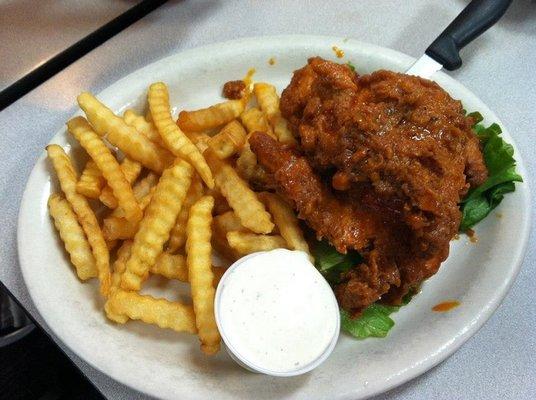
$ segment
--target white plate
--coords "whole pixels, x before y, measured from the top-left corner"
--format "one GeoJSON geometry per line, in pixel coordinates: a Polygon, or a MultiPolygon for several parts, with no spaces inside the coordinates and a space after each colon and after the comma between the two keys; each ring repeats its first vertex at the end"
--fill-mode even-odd
{"type": "MultiPolygon", "coordinates": [[[[133,322],[120,327],[105,320],[95,283],[81,284],[72,272],[47,213],[46,201],[55,184],[43,153],[30,176],[21,207],[18,231],[18,244],[21,268],[30,294],[37,308],[55,334],[78,355],[96,368],[128,386],[160,398],[272,399],[281,397],[299,399],[352,399],[361,398],[390,389],[428,370],[451,354],[482,326],[503,299],[519,270],[528,236],[530,217],[528,183],[520,184],[489,217],[477,226],[478,244],[470,243],[465,236],[452,242],[451,254],[438,273],[424,284],[421,293],[395,315],[396,325],[387,338],[358,341],[342,334],[332,356],[316,370],[303,376],[282,379],[249,373],[236,365],[224,351],[209,359],[199,351],[197,338],[133,322]],[[433,313],[430,307],[447,299],[457,299],[462,305],[449,313],[433,313]]],[[[304,65],[308,57],[318,55],[337,61],[352,61],[361,74],[382,68],[403,71],[413,62],[412,58],[394,51],[349,39],[311,36],[281,36],[245,39],[194,49],[163,59],[127,76],[97,95],[115,111],[121,112],[127,107],[142,107],[147,86],[158,79],[169,85],[173,107],[191,109],[209,105],[221,99],[220,93],[223,82],[243,77],[250,66],[256,68],[255,79],[273,82],[280,90],[288,84],[292,71],[304,65]],[[336,59],[332,45],[337,45],[345,51],[344,59],[336,59]],[[275,57],[275,66],[267,64],[270,57],[275,57]]],[[[484,115],[486,123],[497,122],[503,127],[505,140],[514,143],[504,126],[486,105],[459,83],[441,72],[433,78],[454,97],[462,100],[467,110],[478,110],[484,115]]],[[[73,145],[62,126],[52,142],[65,146],[73,145]]],[[[516,152],[519,173],[527,176],[520,154],[516,152]]],[[[175,287],[168,288],[166,295],[176,298],[175,287]]],[[[153,282],[153,290],[159,290],[159,282],[153,282]]]]}

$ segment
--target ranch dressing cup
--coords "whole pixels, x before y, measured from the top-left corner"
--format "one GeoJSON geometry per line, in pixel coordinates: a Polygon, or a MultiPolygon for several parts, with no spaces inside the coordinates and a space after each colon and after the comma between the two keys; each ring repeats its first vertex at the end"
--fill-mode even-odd
{"type": "Polygon", "coordinates": [[[215,298],[215,316],[219,331],[230,355],[238,364],[251,371],[276,376],[293,376],[305,373],[320,365],[332,352],[339,336],[340,324],[339,308],[332,290],[326,281],[309,260],[305,252],[278,249],[270,251],[254,253],[238,260],[225,272],[217,288],[215,298]]]}

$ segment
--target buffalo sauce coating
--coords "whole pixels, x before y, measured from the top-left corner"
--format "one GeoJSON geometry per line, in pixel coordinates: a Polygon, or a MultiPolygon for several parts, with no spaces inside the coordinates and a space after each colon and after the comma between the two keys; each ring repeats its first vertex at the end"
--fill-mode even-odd
{"type": "Polygon", "coordinates": [[[233,100],[241,99],[245,93],[246,85],[243,80],[237,80],[233,81],[229,81],[224,84],[223,89],[223,97],[233,100]]]}
{"type": "Polygon", "coordinates": [[[288,148],[259,135],[252,136],[250,143],[261,164],[274,178],[276,189],[288,200],[319,237],[327,238],[342,254],[350,249],[360,251],[365,261],[341,275],[341,282],[335,289],[340,305],[355,316],[376,300],[399,305],[404,294],[437,272],[441,263],[448,255],[450,239],[457,233],[461,218],[458,204],[470,187],[480,184],[488,177],[478,139],[470,130],[474,120],[464,115],[462,105],[434,82],[421,78],[383,70],[367,75],[359,76],[346,65],[334,63],[317,57],[309,60],[307,65],[294,73],[291,83],[281,94],[281,111],[301,144],[296,148],[288,148]]]}
{"type": "Polygon", "coordinates": [[[461,302],[457,301],[447,301],[439,303],[431,308],[433,309],[432,310],[436,312],[447,312],[459,306],[461,302]]]}

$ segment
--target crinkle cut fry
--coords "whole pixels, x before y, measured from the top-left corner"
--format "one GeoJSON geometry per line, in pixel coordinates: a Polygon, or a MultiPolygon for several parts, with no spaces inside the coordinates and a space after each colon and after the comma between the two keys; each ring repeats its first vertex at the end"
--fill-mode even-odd
{"type": "Polygon", "coordinates": [[[151,122],[142,116],[137,114],[134,110],[129,109],[124,112],[123,117],[125,123],[134,128],[145,136],[150,140],[156,144],[160,146],[165,147],[165,146],[156,127],[152,121],[151,122]]]}
{"type": "MultiPolygon", "coordinates": [[[[139,228],[139,222],[132,222],[128,221],[123,217],[117,216],[113,214],[103,219],[102,229],[104,237],[108,241],[131,239],[134,237],[139,228]]],[[[150,202],[154,191],[154,187],[151,191],[139,200],[140,209],[141,208],[143,212],[150,202]]]]}
{"type": "Polygon", "coordinates": [[[220,132],[215,135],[208,140],[208,145],[220,159],[228,158],[240,151],[246,142],[246,132],[243,126],[237,120],[233,120],[222,128],[220,132]]]}
{"type": "Polygon", "coordinates": [[[97,276],[98,272],[96,266],[94,257],[89,244],[82,228],[77,221],[76,216],[70,204],[59,193],[54,193],[49,197],[48,204],[49,212],[52,218],[67,251],[78,276],[82,280],[86,280],[97,276]]]}
{"type": "Polygon", "coordinates": [[[191,207],[187,227],[187,241],[186,246],[188,271],[199,338],[201,342],[201,350],[206,354],[213,354],[219,351],[221,339],[217,327],[214,314],[214,302],[215,290],[213,284],[214,276],[211,265],[211,235],[212,209],[214,205],[214,199],[210,196],[204,196],[191,207]]]}
{"type": "Polygon", "coordinates": [[[87,152],[100,169],[118,202],[119,206],[124,210],[126,219],[132,222],[139,221],[142,216],[141,210],[134,196],[132,189],[115,157],[111,153],[109,149],[102,140],[93,130],[85,118],[81,117],[76,117],[67,122],[67,126],[69,131],[87,152]]]}
{"type": "Polygon", "coordinates": [[[226,234],[229,245],[241,255],[245,255],[260,251],[266,251],[281,248],[287,248],[288,246],[284,238],[278,235],[259,235],[257,234],[239,231],[231,231],[226,234]]]}
{"type": "Polygon", "coordinates": [[[169,237],[170,232],[182,206],[193,175],[193,168],[185,161],[178,159],[173,166],[164,171],[157,186],[134,239],[131,256],[127,262],[126,269],[121,279],[121,287],[126,290],[139,290],[142,282],[146,279],[151,267],[156,261],[169,237]]]}
{"type": "Polygon", "coordinates": [[[199,150],[181,130],[172,119],[169,102],[169,95],[166,85],[161,82],[150,85],[148,96],[149,105],[154,123],[164,142],[169,149],[175,156],[183,158],[191,163],[195,168],[207,186],[210,188],[214,187],[214,183],[211,171],[199,150]]]}
{"type": "MultiPolygon", "coordinates": [[[[150,269],[151,274],[161,275],[168,279],[174,279],[183,282],[189,282],[188,273],[188,268],[185,257],[181,254],[171,254],[167,252],[163,252],[157,259],[156,263],[150,269]]],[[[213,281],[213,286],[217,287],[218,283],[226,269],[227,268],[216,266],[212,266],[212,271],[214,276],[213,281]]]]}
{"type": "Polygon", "coordinates": [[[158,299],[148,295],[141,295],[137,293],[116,289],[111,295],[105,305],[105,310],[108,317],[112,320],[119,323],[125,323],[129,319],[136,320],[140,320],[146,323],[157,325],[161,328],[166,328],[171,329],[177,332],[186,332],[195,334],[197,330],[195,323],[196,318],[192,306],[183,304],[179,302],[172,302],[165,299],[158,299]]]}
{"type": "Polygon", "coordinates": [[[82,108],[91,124],[97,133],[101,136],[106,136],[106,139],[133,160],[137,161],[150,170],[160,173],[173,162],[173,156],[165,149],[155,144],[134,128],[126,124],[124,120],[120,117],[115,115],[112,111],[98,100],[91,93],[85,92],[79,95],[77,99],[80,107],[82,108]]]}
{"type": "MultiPolygon", "coordinates": [[[[130,185],[137,179],[140,174],[142,170],[142,165],[136,161],[131,160],[126,156],[121,163],[120,166],[125,178],[130,185]]],[[[112,188],[108,185],[103,188],[99,197],[100,201],[109,208],[115,209],[119,205],[117,200],[113,194],[112,188]]]]}
{"type": "Polygon", "coordinates": [[[228,101],[216,104],[207,108],[193,111],[180,111],[177,123],[181,129],[186,131],[197,132],[217,127],[230,122],[239,116],[244,111],[246,98],[239,100],[228,100],[228,101]]]}
{"type": "Polygon", "coordinates": [[[203,194],[203,184],[196,173],[193,178],[185,200],[180,212],[171,231],[169,240],[167,246],[167,251],[173,253],[179,250],[186,242],[186,226],[190,208],[203,194]]]}
{"type": "Polygon", "coordinates": [[[255,83],[254,88],[254,92],[261,109],[265,114],[273,129],[276,136],[280,142],[287,144],[295,144],[296,140],[290,131],[287,125],[287,121],[282,116],[279,107],[280,100],[278,96],[275,88],[273,85],[265,83],[255,83]]]}
{"type": "Polygon", "coordinates": [[[275,223],[286,242],[291,249],[303,251],[310,255],[309,247],[304,237],[297,218],[291,207],[279,196],[272,193],[264,192],[259,194],[259,198],[267,205],[268,209],[272,215],[275,223]]]}
{"type": "Polygon", "coordinates": [[[272,231],[274,227],[269,214],[262,203],[257,199],[256,195],[242,179],[238,175],[232,167],[220,159],[208,148],[204,154],[206,159],[214,173],[215,183],[229,203],[245,227],[257,233],[268,233],[272,231]]]}
{"type": "Polygon", "coordinates": [[[48,156],[52,163],[57,175],[62,190],[77,216],[78,221],[82,227],[90,244],[97,267],[101,294],[106,297],[109,293],[111,276],[110,272],[109,257],[109,252],[97,219],[86,198],[76,192],[77,175],[76,171],[70,159],[61,146],[53,144],[46,147],[48,156]]]}
{"type": "Polygon", "coordinates": [[[76,188],[78,193],[88,198],[96,199],[100,196],[101,191],[105,184],[105,180],[101,172],[98,168],[94,161],[90,159],[87,162],[77,183],[77,187],[76,188]]]}

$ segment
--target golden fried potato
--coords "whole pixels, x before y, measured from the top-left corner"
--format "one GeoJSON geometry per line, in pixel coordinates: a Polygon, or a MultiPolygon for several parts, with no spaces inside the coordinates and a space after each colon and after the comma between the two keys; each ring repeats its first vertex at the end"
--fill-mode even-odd
{"type": "Polygon", "coordinates": [[[160,254],[155,263],[150,269],[150,273],[161,275],[169,279],[175,279],[184,282],[188,282],[188,268],[186,264],[186,261],[184,256],[180,254],[171,254],[167,252],[164,252],[160,254]]]}
{"type": "Polygon", "coordinates": [[[252,232],[248,228],[244,227],[240,219],[234,211],[229,211],[215,217],[214,218],[214,224],[221,228],[226,233],[232,231],[237,231],[252,232]]]}
{"type": "Polygon", "coordinates": [[[308,245],[303,236],[303,233],[300,228],[298,220],[293,210],[281,197],[273,193],[263,192],[258,195],[268,208],[269,212],[272,214],[275,224],[278,228],[281,235],[285,240],[290,249],[304,251],[311,257],[308,245]]]}
{"type": "MultiPolygon", "coordinates": [[[[135,161],[130,160],[129,158],[125,158],[122,162],[120,166],[125,178],[129,184],[132,184],[138,177],[141,172],[142,168],[141,164],[135,161]]],[[[108,185],[103,188],[99,197],[100,201],[109,208],[114,209],[118,207],[118,202],[113,193],[112,188],[108,185]]]]}
{"type": "Polygon", "coordinates": [[[177,123],[182,130],[192,132],[198,132],[217,127],[230,122],[239,116],[244,111],[245,103],[243,100],[230,100],[211,106],[207,108],[193,111],[180,111],[177,123]]]}
{"type": "MultiPolygon", "coordinates": [[[[167,252],[162,252],[155,263],[151,268],[150,272],[153,274],[161,275],[169,279],[175,279],[184,282],[189,282],[188,275],[188,269],[184,255],[178,254],[171,254],[167,252]]],[[[212,271],[214,275],[213,286],[216,288],[226,269],[221,267],[212,266],[212,271]]]]}
{"type": "Polygon", "coordinates": [[[102,230],[104,237],[107,241],[132,239],[135,235],[139,227],[139,222],[131,222],[122,217],[109,216],[103,220],[102,230]]]}
{"type": "MultiPolygon", "coordinates": [[[[104,236],[107,241],[130,239],[133,239],[139,228],[139,222],[131,222],[125,219],[124,214],[125,213],[115,212],[122,209],[116,208],[109,217],[104,218],[102,230],[104,236]]],[[[140,199],[139,200],[139,205],[141,210],[144,211],[151,201],[155,188],[154,186],[150,192],[140,199]]]]}
{"type": "Polygon", "coordinates": [[[126,269],[126,261],[130,258],[132,245],[134,243],[130,240],[125,240],[120,247],[117,252],[117,257],[113,265],[113,268],[111,284],[111,292],[120,287],[121,276],[126,269]]]}
{"type": "Polygon", "coordinates": [[[96,267],[95,260],[90,247],[83,230],[76,219],[76,215],[72,209],[71,205],[60,194],[54,193],[49,197],[48,204],[49,212],[53,219],[56,227],[67,251],[78,276],[82,280],[86,280],[97,276],[98,272],[96,267]]]}
{"type": "Polygon", "coordinates": [[[121,287],[126,290],[139,290],[142,282],[147,276],[151,267],[156,261],[169,237],[170,232],[177,218],[189,188],[193,173],[193,169],[187,162],[177,159],[173,166],[164,171],[157,186],[134,239],[131,256],[127,262],[126,269],[121,280],[121,287]]]}
{"type": "Polygon", "coordinates": [[[133,186],[133,192],[135,197],[138,202],[144,197],[149,194],[154,187],[155,187],[158,182],[159,177],[155,173],[150,172],[150,173],[138,182],[133,186]]]}
{"type": "Polygon", "coordinates": [[[167,147],[175,156],[183,158],[192,164],[208,187],[214,187],[214,181],[210,169],[199,150],[188,138],[174,122],[171,115],[168,90],[164,83],[159,82],[151,85],[148,94],[148,99],[150,108],[154,123],[167,147]]]}
{"type": "Polygon", "coordinates": [[[143,116],[139,115],[132,109],[128,109],[123,113],[123,118],[126,124],[136,129],[140,133],[147,137],[148,139],[162,147],[165,147],[165,145],[154,123],[147,120],[143,116]]]}
{"type": "Polygon", "coordinates": [[[230,247],[226,236],[229,231],[239,231],[252,232],[243,226],[240,220],[232,210],[219,215],[215,216],[213,219],[212,228],[213,232],[212,239],[212,245],[217,250],[218,254],[230,261],[234,261],[241,257],[241,254],[231,247],[230,247]]]}
{"type": "Polygon", "coordinates": [[[245,142],[247,143],[244,145],[236,162],[236,167],[238,172],[242,178],[254,183],[263,184],[266,180],[266,173],[264,169],[258,164],[256,155],[251,149],[249,142],[245,142]]]}
{"type": "Polygon", "coordinates": [[[180,212],[170,233],[170,237],[167,246],[167,252],[173,253],[180,249],[185,244],[186,238],[186,226],[188,219],[189,211],[191,207],[203,194],[203,185],[201,180],[196,173],[193,178],[189,189],[180,212]]]}
{"type": "Polygon", "coordinates": [[[279,98],[277,94],[275,86],[267,83],[258,82],[254,84],[254,93],[258,103],[261,109],[265,114],[269,122],[276,116],[280,113],[279,104],[279,98]]]}
{"type": "Polygon", "coordinates": [[[274,132],[280,142],[287,144],[296,144],[296,140],[291,131],[289,130],[287,121],[280,115],[279,115],[273,119],[273,126],[274,132]]]}
{"type": "Polygon", "coordinates": [[[89,160],[86,164],[79,179],[77,183],[76,189],[78,193],[88,198],[96,199],[100,196],[101,191],[105,184],[105,180],[97,166],[93,160],[89,160]]]}
{"type": "Polygon", "coordinates": [[[254,107],[243,112],[240,117],[243,124],[246,127],[248,134],[252,134],[252,133],[257,131],[266,133],[276,139],[271,127],[262,111],[254,107]]]}
{"type": "Polygon", "coordinates": [[[141,210],[135,198],[131,187],[115,158],[99,136],[94,132],[88,122],[82,117],[76,117],[67,122],[68,130],[79,142],[84,149],[85,149],[101,171],[108,184],[112,188],[113,194],[117,199],[119,205],[124,210],[126,219],[132,222],[141,221],[142,214],[141,210]]]}
{"type": "Polygon", "coordinates": [[[297,142],[288,128],[286,120],[281,115],[279,107],[279,98],[273,85],[265,83],[255,83],[254,88],[254,92],[260,107],[266,116],[271,125],[276,137],[280,142],[288,144],[293,144],[297,142]]]}
{"type": "MultiPolygon", "coordinates": [[[[107,241],[131,239],[133,239],[139,228],[139,222],[131,222],[126,220],[123,213],[115,212],[122,209],[116,208],[108,217],[104,218],[102,230],[104,236],[107,241]]],[[[155,188],[154,186],[148,193],[139,200],[139,205],[141,210],[144,211],[151,201],[155,188]]]]}
{"type": "Polygon", "coordinates": [[[214,249],[217,251],[218,255],[222,257],[231,263],[237,260],[241,257],[241,254],[231,247],[230,246],[227,240],[226,233],[222,228],[217,225],[213,223],[211,243],[214,249]]]}
{"type": "Polygon", "coordinates": [[[227,233],[227,239],[230,246],[243,256],[254,252],[271,250],[279,248],[287,248],[287,243],[281,236],[271,235],[260,235],[252,233],[237,231],[232,231],[227,233]]]}
{"type": "Polygon", "coordinates": [[[215,200],[210,196],[204,196],[191,207],[187,227],[187,240],[186,245],[188,274],[190,283],[198,333],[201,344],[201,350],[206,354],[213,354],[219,351],[221,339],[217,327],[214,314],[214,302],[215,290],[213,284],[214,276],[211,265],[211,234],[212,210],[215,200]]]}
{"type": "Polygon", "coordinates": [[[88,203],[87,199],[76,192],[77,174],[69,157],[64,151],[62,147],[57,145],[49,145],[46,149],[49,158],[52,162],[62,190],[67,200],[72,207],[91,247],[97,268],[101,294],[106,297],[109,292],[111,278],[109,260],[109,252],[98,222],[94,213],[88,203]]]}
{"type": "Polygon", "coordinates": [[[238,175],[232,167],[220,159],[208,148],[204,154],[207,161],[214,174],[216,185],[227,200],[229,204],[239,218],[243,226],[257,233],[270,233],[274,227],[269,214],[262,203],[257,199],[256,195],[238,175]]]}
{"type": "Polygon", "coordinates": [[[106,139],[113,145],[117,147],[127,156],[133,160],[137,161],[150,170],[160,173],[173,162],[173,156],[165,149],[161,148],[135,129],[125,123],[123,119],[117,116],[108,108],[100,102],[90,93],[84,92],[78,96],[77,100],[96,132],[101,136],[106,135],[106,139]]]}
{"type": "Polygon", "coordinates": [[[228,158],[239,152],[246,142],[246,132],[242,125],[237,120],[233,120],[226,125],[219,133],[209,139],[207,144],[220,159],[228,158]]]}
{"type": "Polygon", "coordinates": [[[198,149],[201,153],[208,147],[208,143],[211,138],[211,136],[206,133],[202,132],[197,133],[195,132],[184,132],[185,134],[198,149]]]}
{"type": "Polygon", "coordinates": [[[197,333],[195,322],[196,318],[192,306],[183,304],[179,302],[172,302],[165,299],[158,299],[148,295],[143,295],[133,292],[129,292],[118,289],[112,293],[105,305],[105,309],[107,317],[112,320],[119,323],[124,323],[129,319],[136,320],[140,320],[146,323],[154,324],[162,328],[168,328],[178,332],[182,332],[197,333]]]}

